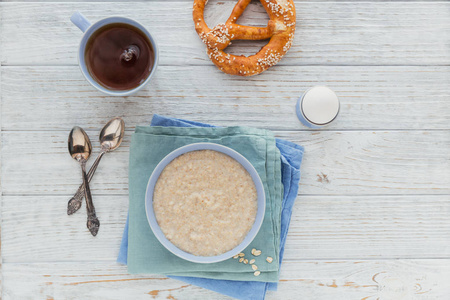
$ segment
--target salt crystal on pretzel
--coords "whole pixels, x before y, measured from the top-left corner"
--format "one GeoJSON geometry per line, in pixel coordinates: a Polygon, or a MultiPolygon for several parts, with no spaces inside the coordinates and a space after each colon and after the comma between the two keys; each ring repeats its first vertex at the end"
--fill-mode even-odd
{"type": "Polygon", "coordinates": [[[249,76],[259,74],[279,62],[291,46],[294,37],[296,18],[295,8],[293,0],[259,0],[267,12],[270,18],[266,28],[247,26],[236,24],[237,19],[240,17],[251,0],[239,0],[228,19],[225,23],[219,24],[212,29],[207,26],[204,17],[204,11],[207,0],[194,0],[193,15],[196,30],[199,36],[207,47],[207,53],[209,57],[217,67],[224,72],[232,75],[249,76]],[[248,57],[228,54],[223,51],[233,40],[261,40],[270,38],[269,42],[256,54],[248,57]]]}

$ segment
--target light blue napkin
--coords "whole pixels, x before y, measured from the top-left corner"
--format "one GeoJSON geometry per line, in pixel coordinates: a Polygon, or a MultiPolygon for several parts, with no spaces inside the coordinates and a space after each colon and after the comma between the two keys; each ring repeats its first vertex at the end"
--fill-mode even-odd
{"type": "MultiPolygon", "coordinates": [[[[276,145],[281,154],[282,172],[282,180],[284,188],[284,193],[282,205],[281,222],[280,248],[279,261],[281,266],[286,238],[289,226],[293,205],[297,195],[300,176],[300,165],[302,160],[304,148],[300,146],[285,140],[276,139],[276,145]]],[[[169,276],[169,277],[211,290],[239,299],[264,299],[267,290],[276,290],[278,283],[271,283],[251,281],[238,281],[211,279],[193,277],[175,276],[169,276]]],[[[168,126],[185,127],[215,127],[211,125],[161,116],[155,114],[152,119],[151,126],[168,126]]],[[[117,262],[127,264],[128,238],[128,219],[127,219],[117,262]]]]}

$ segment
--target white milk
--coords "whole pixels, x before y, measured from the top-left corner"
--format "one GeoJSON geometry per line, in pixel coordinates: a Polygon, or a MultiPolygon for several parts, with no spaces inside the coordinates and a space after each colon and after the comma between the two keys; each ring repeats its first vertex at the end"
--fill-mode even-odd
{"type": "Polygon", "coordinates": [[[312,128],[319,128],[332,122],[338,115],[340,107],[339,99],[333,91],[327,87],[323,86],[316,86],[307,90],[298,100],[296,108],[297,115],[300,121],[306,126],[312,128]]]}

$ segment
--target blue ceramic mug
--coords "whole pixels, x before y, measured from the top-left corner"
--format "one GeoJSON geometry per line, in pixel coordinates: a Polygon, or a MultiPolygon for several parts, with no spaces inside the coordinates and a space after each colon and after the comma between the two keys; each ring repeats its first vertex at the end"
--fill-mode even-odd
{"type": "Polygon", "coordinates": [[[92,24],[79,12],[75,12],[71,17],[71,20],[84,34],[81,40],[78,52],[78,61],[82,73],[90,84],[103,93],[113,96],[128,96],[140,90],[150,81],[156,70],[159,59],[159,50],[155,40],[143,25],[131,19],[115,16],[102,19],[92,24]],[[130,25],[135,27],[145,34],[150,42],[154,52],[154,61],[152,69],[147,78],[138,86],[132,89],[126,90],[112,90],[105,87],[100,84],[92,77],[87,68],[85,60],[85,51],[86,45],[89,39],[96,31],[105,26],[114,23],[121,23],[130,25]]]}

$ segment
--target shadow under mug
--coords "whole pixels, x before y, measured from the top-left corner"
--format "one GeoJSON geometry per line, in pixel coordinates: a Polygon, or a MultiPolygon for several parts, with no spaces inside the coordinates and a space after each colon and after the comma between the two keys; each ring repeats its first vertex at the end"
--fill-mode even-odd
{"type": "Polygon", "coordinates": [[[78,52],[78,62],[82,73],[90,84],[103,93],[113,96],[128,96],[140,90],[150,81],[156,70],[159,59],[159,50],[155,40],[146,29],[146,28],[139,23],[131,19],[115,16],[102,19],[93,24],[92,24],[79,12],[75,12],[70,19],[84,34],[81,40],[78,52]],[[88,41],[92,34],[104,26],[116,23],[124,23],[136,27],[145,34],[150,42],[154,52],[154,62],[151,71],[145,81],[135,88],[127,90],[112,90],[105,87],[100,84],[92,77],[87,68],[85,60],[85,49],[88,41]]]}

